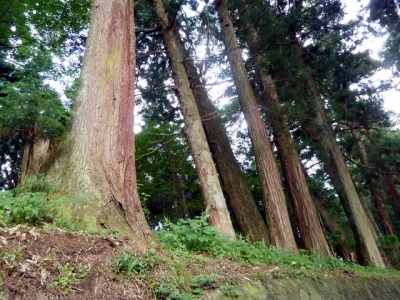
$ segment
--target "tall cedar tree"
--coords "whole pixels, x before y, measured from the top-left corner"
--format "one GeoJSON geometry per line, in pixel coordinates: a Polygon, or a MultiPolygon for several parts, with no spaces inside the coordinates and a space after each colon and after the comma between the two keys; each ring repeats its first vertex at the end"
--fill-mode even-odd
{"type": "Polygon", "coordinates": [[[388,172],[384,170],[382,171],[381,171],[386,187],[388,191],[388,195],[391,197],[391,201],[393,209],[395,213],[399,220],[400,220],[400,194],[394,182],[392,175],[388,172]]]}
{"type": "MultiPolygon", "coordinates": [[[[356,241],[358,258],[360,263],[365,264],[373,264],[384,269],[385,266],[378,248],[371,223],[362,205],[336,139],[336,136],[332,128],[332,124],[325,109],[325,104],[318,88],[310,62],[305,59],[304,51],[299,39],[305,37],[302,35],[308,32],[306,27],[299,23],[300,17],[311,11],[312,18],[318,21],[327,19],[325,18],[320,19],[315,13],[319,10],[303,8],[303,1],[299,0],[291,3],[289,14],[291,21],[288,26],[285,38],[288,42],[287,44],[291,50],[293,65],[289,68],[299,76],[303,76],[304,80],[300,82],[297,80],[292,88],[304,97],[297,97],[302,101],[297,101],[297,106],[302,106],[307,115],[301,122],[302,129],[306,132],[307,138],[312,139],[318,149],[318,159],[323,162],[324,166],[332,181],[334,187],[340,199],[352,229],[353,234],[356,241]],[[300,91],[299,87],[304,87],[300,91]]],[[[340,6],[338,1],[329,2],[335,10],[340,6]]],[[[320,26],[313,26],[311,32],[317,32],[316,29],[320,30],[320,26]]],[[[286,14],[286,9],[280,10],[280,16],[286,14]]],[[[314,7],[316,9],[323,5],[324,1],[320,1],[322,2],[314,7]]],[[[280,2],[285,7],[286,2],[280,2]]]]}
{"type": "Polygon", "coordinates": [[[357,246],[357,253],[361,264],[372,264],[383,269],[385,266],[372,232],[372,226],[362,205],[349,172],[345,163],[340,149],[336,140],[335,134],[332,128],[320,94],[316,84],[311,74],[308,74],[308,69],[307,64],[303,58],[302,48],[294,33],[291,37],[292,43],[298,56],[300,65],[304,73],[308,75],[306,80],[307,88],[310,97],[308,105],[312,106],[312,118],[311,123],[304,122],[304,124],[313,124],[305,129],[318,141],[322,155],[320,157],[329,172],[331,179],[343,205],[353,231],[357,246]]]}
{"type": "Polygon", "coordinates": [[[379,183],[379,178],[374,174],[372,170],[373,166],[371,164],[370,160],[363,142],[358,131],[353,127],[351,127],[351,131],[352,135],[356,141],[356,146],[363,165],[365,168],[365,173],[366,179],[371,195],[372,201],[374,205],[382,228],[385,235],[396,235],[395,229],[391,221],[389,213],[383,199],[383,197],[379,183]]]}
{"type": "Polygon", "coordinates": [[[174,31],[177,42],[180,44],[181,55],[184,62],[187,74],[189,78],[198,109],[200,113],[210,149],[221,179],[223,189],[236,220],[241,234],[253,241],[264,241],[269,245],[269,237],[268,230],[251,192],[249,185],[235,157],[226,132],[220,117],[209,96],[199,73],[193,59],[185,48],[177,30],[174,31]]]}
{"type": "Polygon", "coordinates": [[[179,44],[174,37],[175,19],[171,23],[162,0],[154,0],[153,3],[156,15],[160,21],[161,33],[163,37],[167,53],[169,57],[174,79],[176,91],[184,121],[185,126],[184,130],[188,140],[196,167],[200,182],[200,187],[204,201],[209,212],[209,216],[208,220],[211,225],[216,227],[224,236],[228,236],[234,238],[235,234],[229,213],[219,180],[217,172],[212,158],[203,127],[201,119],[185,68],[179,48],[179,44]]]}
{"type": "MultiPolygon", "coordinates": [[[[260,82],[261,94],[259,101],[268,116],[269,125],[271,126],[282,167],[286,184],[287,184],[300,233],[303,247],[308,250],[317,252],[321,255],[326,256],[332,255],[331,251],[326,239],[316,208],[309,191],[301,162],[287,123],[284,117],[285,111],[281,106],[280,101],[276,87],[271,75],[267,71],[266,66],[270,65],[262,51],[256,46],[260,44],[260,37],[257,32],[248,21],[243,21],[240,27],[246,30],[244,38],[249,46],[250,50],[250,54],[255,65],[256,75],[260,82]]],[[[244,20],[249,20],[251,17],[251,9],[248,8],[245,1],[240,1],[241,7],[239,10],[241,13],[240,18],[244,16],[244,20]]]]}
{"type": "Polygon", "coordinates": [[[268,226],[270,231],[270,236],[271,244],[279,248],[284,248],[296,252],[297,248],[289,218],[286,201],[280,176],[279,171],[274,158],[270,142],[255,98],[241,54],[239,45],[227,7],[226,2],[222,0],[218,0],[214,2],[219,18],[223,41],[230,66],[232,70],[235,86],[243,112],[245,116],[255,155],[258,173],[260,177],[262,188],[268,226]]]}
{"type": "Polygon", "coordinates": [[[64,207],[60,213],[65,217],[86,227],[101,227],[118,231],[136,238],[140,241],[150,241],[155,239],[146,222],[137,191],[135,168],[133,124],[134,96],[134,78],[135,60],[133,2],[128,0],[96,0],[92,2],[88,40],[81,75],[81,86],[74,105],[75,114],[71,129],[54,154],[54,159],[48,173],[51,180],[59,186],[59,192],[52,196],[82,197],[82,201],[72,204],[68,209],[64,207]]]}

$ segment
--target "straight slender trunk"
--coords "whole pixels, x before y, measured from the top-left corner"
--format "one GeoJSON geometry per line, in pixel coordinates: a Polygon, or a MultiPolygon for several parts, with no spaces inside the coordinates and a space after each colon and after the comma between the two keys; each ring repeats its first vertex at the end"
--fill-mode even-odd
{"type": "MultiPolygon", "coordinates": [[[[346,195],[343,189],[337,184],[340,182],[340,178],[337,172],[335,172],[335,167],[328,153],[324,149],[319,139],[315,137],[317,135],[313,131],[312,127],[306,123],[302,123],[302,125],[305,130],[309,135],[313,143],[311,147],[317,158],[322,162],[324,170],[327,173],[331,180],[335,190],[338,195],[339,199],[345,199],[346,195]]],[[[359,199],[364,210],[369,220],[368,224],[370,227],[371,232],[375,241],[378,242],[379,236],[382,235],[378,226],[369,208],[366,204],[362,197],[358,194],[359,199]]]]}
{"type": "MultiPolygon", "coordinates": [[[[256,73],[261,83],[262,93],[259,102],[263,108],[268,117],[280,159],[286,184],[289,190],[290,198],[294,210],[302,241],[302,247],[308,250],[317,252],[323,256],[328,256],[332,255],[331,251],[326,239],[313,201],[310,194],[303,171],[303,167],[301,163],[288,126],[284,117],[284,113],[282,109],[276,87],[271,75],[266,71],[265,67],[269,64],[266,58],[261,55],[253,55],[253,60],[256,66],[256,73]]],[[[247,29],[250,33],[245,37],[249,40],[250,54],[254,54],[258,51],[254,45],[258,45],[259,38],[258,33],[254,30],[249,22],[244,22],[242,27],[247,29]]],[[[246,14],[247,8],[246,1],[242,0],[240,4],[239,10],[246,14]]]]}
{"type": "MultiPolygon", "coordinates": [[[[331,171],[330,176],[349,220],[356,242],[358,255],[360,259],[360,263],[367,265],[372,264],[380,268],[386,268],[380,253],[372,231],[372,226],[368,218],[359,198],[352,179],[350,175],[337,142],[322,100],[314,80],[310,74],[306,78],[306,83],[310,98],[310,103],[312,107],[310,123],[305,122],[307,131],[312,134],[319,143],[322,153],[326,153],[329,157],[326,157],[325,162],[330,159],[331,171]]],[[[309,73],[307,63],[303,60],[301,46],[294,34],[291,36],[294,49],[297,54],[301,68],[305,74],[309,73]]]]}
{"type": "Polygon", "coordinates": [[[221,179],[223,189],[234,215],[240,231],[243,236],[248,238],[252,241],[265,241],[269,246],[269,236],[268,229],[255,202],[248,184],[244,175],[240,168],[232,150],[229,140],[220,118],[215,108],[210,99],[192,58],[190,57],[181,40],[177,31],[175,31],[175,35],[180,47],[187,74],[189,78],[198,109],[200,113],[210,149],[215,163],[221,179]]]}
{"type": "Polygon", "coordinates": [[[176,174],[177,180],[179,184],[179,188],[178,193],[180,193],[181,204],[183,208],[183,217],[185,218],[190,215],[187,207],[185,191],[185,187],[183,179],[183,175],[182,177],[181,174],[176,174]]]}
{"type": "Polygon", "coordinates": [[[391,199],[391,203],[397,217],[400,219],[400,194],[398,191],[391,175],[389,172],[382,171],[382,175],[387,188],[387,192],[389,196],[391,199]]]}
{"type": "Polygon", "coordinates": [[[380,236],[382,236],[382,233],[370,209],[361,195],[358,193],[359,198],[364,209],[367,215],[371,229],[371,234],[372,232],[375,241],[378,242],[380,236]]]}
{"type": "Polygon", "coordinates": [[[267,108],[266,112],[269,117],[270,123],[274,136],[284,175],[289,190],[291,202],[293,206],[303,243],[305,249],[318,252],[320,255],[327,256],[332,255],[331,251],[325,237],[318,215],[316,208],[309,191],[297,150],[295,146],[286,122],[283,116],[283,112],[279,100],[274,83],[271,77],[261,70],[258,72],[265,93],[269,96],[267,98],[265,94],[260,99],[263,106],[267,108]]]}
{"type": "Polygon", "coordinates": [[[367,152],[361,139],[358,132],[353,128],[351,129],[352,136],[357,140],[356,145],[361,158],[362,163],[366,166],[365,172],[366,172],[367,183],[371,193],[371,197],[381,224],[384,234],[389,235],[395,235],[396,233],[393,225],[391,221],[389,213],[384,203],[382,194],[376,178],[375,179],[370,167],[370,161],[367,152]]]}
{"type": "Polygon", "coordinates": [[[251,139],[256,161],[257,168],[260,178],[266,212],[267,221],[270,232],[270,236],[271,244],[279,248],[284,248],[296,252],[297,248],[289,218],[286,201],[278,168],[272,152],[271,144],[268,136],[254,95],[248,77],[240,51],[238,42],[226,4],[225,0],[216,0],[215,5],[219,18],[225,48],[232,71],[236,89],[239,99],[248,127],[249,134],[251,139]]]}
{"type": "Polygon", "coordinates": [[[159,20],[162,34],[167,53],[169,57],[175,83],[177,96],[179,100],[181,111],[184,118],[185,130],[199,177],[200,181],[200,187],[204,201],[209,211],[209,220],[210,225],[215,226],[224,236],[228,236],[234,238],[235,234],[227,207],[217,173],[210,151],[202,124],[201,119],[185,68],[180,51],[179,44],[174,37],[175,23],[170,23],[162,0],[153,0],[154,9],[159,20]]]}
{"type": "Polygon", "coordinates": [[[93,0],[92,4],[89,31],[81,76],[81,86],[73,108],[75,112],[71,130],[53,153],[48,175],[52,182],[60,187],[53,197],[65,196],[69,198],[79,198],[83,200],[68,206],[62,206],[59,211],[62,216],[90,230],[104,228],[134,237],[139,241],[154,241],[155,239],[146,221],[138,195],[135,170],[133,122],[134,94],[135,45],[133,11],[133,2],[128,0],[93,0]]]}

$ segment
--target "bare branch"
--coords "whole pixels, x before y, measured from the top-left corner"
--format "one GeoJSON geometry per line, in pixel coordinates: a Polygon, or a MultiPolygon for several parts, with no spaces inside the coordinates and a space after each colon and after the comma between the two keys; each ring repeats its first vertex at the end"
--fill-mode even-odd
{"type": "Polygon", "coordinates": [[[155,27],[151,28],[140,28],[136,30],[135,31],[136,34],[141,33],[150,33],[160,31],[161,27],[161,24],[160,24],[155,27]]]}
{"type": "Polygon", "coordinates": [[[153,51],[150,51],[142,55],[136,56],[136,59],[141,59],[147,57],[151,55],[157,54],[161,54],[164,53],[164,50],[157,50],[153,51]]]}

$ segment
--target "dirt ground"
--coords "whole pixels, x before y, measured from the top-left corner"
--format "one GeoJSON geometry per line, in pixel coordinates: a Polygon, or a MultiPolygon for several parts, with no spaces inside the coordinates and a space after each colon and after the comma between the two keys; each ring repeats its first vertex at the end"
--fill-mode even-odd
{"type": "MultiPolygon", "coordinates": [[[[159,278],[167,275],[165,270],[155,268],[153,276],[149,276],[149,280],[142,276],[133,276],[130,281],[117,275],[113,270],[113,262],[125,252],[137,253],[138,248],[134,241],[122,238],[117,239],[105,237],[99,237],[83,233],[60,230],[47,230],[33,227],[18,226],[11,228],[0,228],[0,293],[0,299],[143,299],[155,299],[156,295],[151,287],[154,276],[159,278]]],[[[232,263],[208,257],[201,266],[194,265],[188,267],[185,271],[192,276],[203,274],[218,274],[226,277],[234,274],[237,283],[250,281],[250,275],[256,272],[271,271],[272,266],[258,267],[252,267],[245,264],[232,263]]],[[[166,255],[160,251],[161,256],[166,255]]]]}
{"type": "MultiPolygon", "coordinates": [[[[124,293],[128,292],[123,282],[119,282],[111,276],[110,267],[117,251],[123,243],[105,238],[100,238],[81,233],[72,233],[60,230],[47,230],[17,226],[8,230],[0,232],[0,267],[3,275],[1,290],[3,294],[3,299],[129,299],[124,293]],[[58,286],[56,282],[60,282],[58,286]]],[[[144,290],[144,295],[151,292],[144,290]]]]}
{"type": "MultiPolygon", "coordinates": [[[[0,227],[0,299],[8,300],[15,299],[75,299],[164,299],[163,295],[155,294],[154,289],[163,277],[170,276],[171,265],[167,268],[169,258],[167,253],[161,250],[156,250],[157,259],[165,262],[149,270],[151,274],[144,276],[137,274],[128,278],[117,274],[112,264],[124,253],[132,253],[139,256],[143,254],[145,250],[141,244],[126,238],[119,238],[101,237],[78,232],[69,232],[59,229],[46,229],[23,226],[16,226],[11,228],[0,227]]],[[[182,271],[177,270],[175,274],[185,273],[181,278],[191,278],[196,275],[209,274],[218,274],[220,279],[207,289],[214,291],[226,283],[227,279],[232,279],[232,284],[242,284],[251,281],[257,281],[272,280],[284,272],[281,266],[273,266],[269,265],[255,266],[239,263],[224,259],[193,255],[198,258],[188,260],[182,271]]],[[[346,271],[329,274],[329,276],[354,277],[353,273],[346,271]]]]}

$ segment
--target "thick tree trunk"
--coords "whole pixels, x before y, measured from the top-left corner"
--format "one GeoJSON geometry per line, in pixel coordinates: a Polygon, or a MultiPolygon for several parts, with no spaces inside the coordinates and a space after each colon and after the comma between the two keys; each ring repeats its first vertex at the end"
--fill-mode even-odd
{"type": "Polygon", "coordinates": [[[252,141],[252,145],[254,150],[257,168],[261,180],[261,184],[267,217],[267,221],[270,233],[271,244],[277,247],[287,249],[296,252],[297,248],[289,218],[286,201],[278,168],[272,152],[271,144],[261,117],[255,97],[252,90],[240,51],[237,39],[226,4],[224,0],[216,0],[215,5],[219,17],[223,40],[228,58],[232,71],[236,89],[239,99],[248,127],[249,134],[252,141]]]}
{"type": "Polygon", "coordinates": [[[60,212],[64,217],[90,229],[103,227],[112,230],[116,230],[142,240],[150,241],[155,238],[146,222],[138,195],[135,170],[133,122],[134,96],[134,74],[135,64],[133,2],[128,0],[94,0],[92,4],[88,39],[81,76],[81,85],[74,107],[75,113],[70,133],[53,154],[54,159],[50,164],[49,177],[61,188],[53,197],[64,196],[71,198],[80,198],[84,200],[69,206],[60,208],[60,212]]]}
{"type": "Polygon", "coordinates": [[[361,139],[358,132],[353,128],[351,130],[352,136],[357,140],[356,145],[361,158],[362,163],[366,166],[366,173],[367,183],[370,190],[372,199],[383,230],[384,234],[389,235],[395,235],[396,233],[393,225],[391,221],[389,213],[384,203],[383,198],[380,187],[378,185],[377,180],[372,172],[370,168],[370,161],[367,152],[361,139]]]}
{"type": "Polygon", "coordinates": [[[153,4],[155,9],[156,14],[160,21],[161,30],[168,56],[169,56],[176,88],[176,91],[180,104],[181,111],[184,118],[185,130],[200,180],[200,187],[204,201],[209,211],[209,221],[210,225],[214,226],[225,236],[235,237],[235,234],[222,190],[217,173],[210,151],[202,124],[201,119],[185,68],[181,55],[179,45],[174,36],[174,24],[170,23],[162,0],[153,0],[153,4]]]}
{"type": "Polygon", "coordinates": [[[265,241],[268,246],[269,243],[269,235],[268,230],[260,212],[255,202],[248,184],[244,175],[240,168],[232,150],[228,137],[216,110],[209,97],[204,85],[201,81],[199,74],[193,60],[184,46],[177,32],[175,31],[176,38],[180,45],[182,56],[182,60],[185,64],[187,74],[189,77],[196,103],[200,113],[210,149],[222,182],[223,189],[234,215],[240,231],[243,236],[248,238],[252,241],[265,241]]]}
{"type": "Polygon", "coordinates": [[[383,178],[386,185],[388,194],[391,199],[391,203],[397,217],[400,219],[400,194],[398,191],[390,173],[388,172],[383,171],[382,174],[383,178]]]}
{"type": "MultiPolygon", "coordinates": [[[[330,160],[331,168],[331,178],[348,218],[354,234],[357,246],[357,250],[360,262],[365,265],[372,264],[383,269],[385,266],[372,232],[372,227],[359,198],[352,179],[350,175],[337,142],[322,100],[314,80],[311,75],[308,75],[306,81],[312,107],[312,114],[311,127],[304,122],[307,126],[306,130],[314,136],[318,140],[322,153],[326,153],[329,157],[324,160],[325,163],[330,160]]],[[[307,65],[302,58],[302,49],[296,38],[292,37],[294,48],[297,53],[301,67],[306,75],[307,73],[307,65]]]]}

